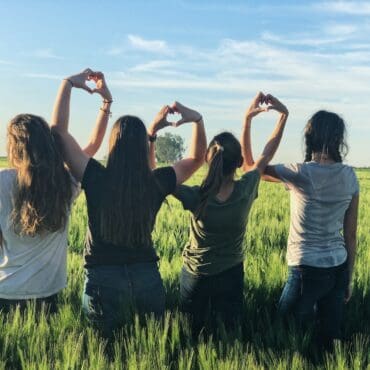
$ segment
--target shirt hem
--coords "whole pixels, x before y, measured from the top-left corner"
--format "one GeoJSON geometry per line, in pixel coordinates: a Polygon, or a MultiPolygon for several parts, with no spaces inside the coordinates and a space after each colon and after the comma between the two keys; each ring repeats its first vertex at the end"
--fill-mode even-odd
{"type": "Polygon", "coordinates": [[[66,284],[59,288],[55,289],[50,292],[42,293],[29,294],[17,295],[11,295],[1,294],[0,292],[0,299],[15,300],[23,300],[34,299],[47,298],[58,293],[66,287],[66,284]]]}

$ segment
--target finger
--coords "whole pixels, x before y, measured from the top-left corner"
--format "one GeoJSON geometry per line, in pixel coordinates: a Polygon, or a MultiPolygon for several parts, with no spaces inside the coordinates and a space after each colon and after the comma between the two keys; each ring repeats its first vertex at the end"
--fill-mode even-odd
{"type": "Polygon", "coordinates": [[[92,89],[86,85],[82,85],[81,88],[87,91],[91,94],[93,93],[92,89]]]}
{"type": "Polygon", "coordinates": [[[173,123],[174,128],[175,127],[178,127],[183,124],[187,122],[184,118],[182,118],[176,122],[173,123]]]}
{"type": "Polygon", "coordinates": [[[89,68],[87,68],[82,72],[87,75],[87,76],[92,74],[94,72],[89,68]]]}

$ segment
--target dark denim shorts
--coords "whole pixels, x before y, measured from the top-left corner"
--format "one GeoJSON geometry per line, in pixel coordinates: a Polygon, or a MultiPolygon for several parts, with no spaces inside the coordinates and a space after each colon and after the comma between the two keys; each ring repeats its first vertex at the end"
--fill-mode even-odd
{"type": "Polygon", "coordinates": [[[180,294],[182,309],[191,316],[193,323],[193,327],[195,331],[200,331],[202,327],[209,323],[212,330],[216,329],[218,324],[222,323],[226,329],[233,329],[239,322],[241,318],[243,307],[243,298],[244,276],[243,263],[239,264],[218,274],[209,276],[198,276],[191,273],[183,266],[180,279],[180,294]]]}
{"type": "Polygon", "coordinates": [[[89,319],[96,327],[102,331],[103,335],[108,337],[112,335],[113,331],[121,326],[129,320],[132,320],[132,315],[136,313],[140,315],[149,314],[153,314],[157,317],[163,315],[165,307],[165,293],[163,284],[158,269],[157,263],[138,263],[118,266],[107,266],[109,265],[89,267],[86,271],[86,276],[85,287],[83,297],[83,308],[89,319]]]}

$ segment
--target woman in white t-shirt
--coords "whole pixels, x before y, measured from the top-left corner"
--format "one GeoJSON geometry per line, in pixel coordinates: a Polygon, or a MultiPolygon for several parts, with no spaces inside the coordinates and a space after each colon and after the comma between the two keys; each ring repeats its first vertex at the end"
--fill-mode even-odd
{"type": "Polygon", "coordinates": [[[305,162],[283,165],[268,166],[265,172],[266,180],[283,182],[290,192],[291,204],[291,216],[287,255],[289,270],[289,276],[281,296],[278,309],[280,314],[285,317],[291,314],[304,327],[317,321],[320,341],[319,345],[328,349],[332,348],[333,340],[341,338],[341,325],[344,305],[351,297],[351,283],[355,259],[358,205],[359,201],[359,185],[353,168],[342,163],[346,149],[345,138],[345,122],[337,114],[325,111],[319,111],[311,117],[305,128],[305,162]]]}
{"type": "MultiPolygon", "coordinates": [[[[30,114],[20,114],[11,120],[8,126],[7,137],[8,159],[11,168],[0,170],[0,233],[1,237],[0,254],[0,310],[7,311],[13,306],[18,305],[24,308],[29,300],[36,300],[37,307],[47,302],[53,312],[56,308],[56,294],[66,286],[66,265],[68,221],[73,200],[78,194],[79,187],[64,165],[57,135],[53,133],[45,120],[38,116],[30,114]]],[[[109,117],[104,108],[99,113],[94,131],[84,152],[89,156],[93,156],[101,144],[109,117]]],[[[112,98],[107,88],[98,91],[106,101],[111,102],[112,98]]]]}

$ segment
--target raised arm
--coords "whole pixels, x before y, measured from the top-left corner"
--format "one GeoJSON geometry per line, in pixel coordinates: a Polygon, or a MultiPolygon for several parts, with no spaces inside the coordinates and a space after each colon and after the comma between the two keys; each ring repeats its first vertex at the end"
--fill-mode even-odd
{"type": "MultiPolygon", "coordinates": [[[[261,175],[263,175],[268,164],[273,157],[280,143],[288,116],[288,110],[278,99],[269,94],[265,96],[261,93],[258,93],[246,113],[241,140],[242,150],[244,162],[243,163],[243,170],[246,172],[251,170],[257,168],[261,175]],[[254,163],[251,146],[250,131],[252,120],[256,115],[264,111],[269,111],[271,110],[275,110],[279,112],[279,116],[274,129],[266,144],[260,157],[254,163]],[[268,106],[261,106],[262,103],[266,103],[268,106]]],[[[263,176],[265,180],[267,176],[263,176]]]]}
{"type": "Polygon", "coordinates": [[[173,110],[167,105],[163,106],[156,116],[148,129],[149,151],[149,162],[152,170],[156,168],[155,143],[157,136],[158,131],[165,127],[169,126],[172,124],[167,120],[167,116],[169,113],[173,113],[173,110]]]}
{"type": "Polygon", "coordinates": [[[99,72],[94,72],[89,69],[87,69],[81,73],[63,80],[59,89],[55,103],[51,121],[52,130],[59,134],[62,140],[64,158],[74,177],[79,181],[81,181],[90,156],[94,155],[100,146],[104,136],[109,116],[109,108],[112,100],[109,91],[106,86],[103,75],[99,72]],[[70,106],[70,100],[72,87],[81,88],[86,90],[91,93],[96,92],[103,96],[104,101],[102,109],[100,109],[94,130],[90,138],[90,142],[83,151],[72,135],[69,134],[68,130],[70,106]],[[86,85],[86,81],[90,79],[94,80],[97,84],[97,88],[92,90],[86,85]]]}
{"type": "Polygon", "coordinates": [[[173,165],[176,175],[178,185],[179,185],[186,181],[195,171],[201,167],[205,160],[205,156],[207,147],[206,136],[203,120],[201,114],[191,109],[186,107],[178,102],[176,102],[170,107],[176,112],[180,113],[182,117],[175,125],[175,127],[187,122],[193,122],[193,128],[190,149],[188,157],[177,162],[173,165]]]}
{"type": "Polygon", "coordinates": [[[86,155],[92,158],[100,148],[105,135],[110,115],[110,108],[113,101],[112,96],[107,86],[105,79],[104,74],[100,72],[95,72],[89,77],[96,82],[96,88],[91,91],[94,93],[98,93],[103,99],[101,108],[99,110],[95,125],[91,134],[87,146],[83,150],[86,155]]]}
{"type": "Polygon", "coordinates": [[[347,259],[349,274],[349,280],[345,298],[345,302],[348,302],[350,300],[352,292],[352,279],[355,261],[356,256],[357,242],[357,221],[358,215],[359,195],[355,194],[352,199],[350,205],[345,214],[343,229],[344,238],[345,242],[345,246],[347,250],[347,259]]]}

